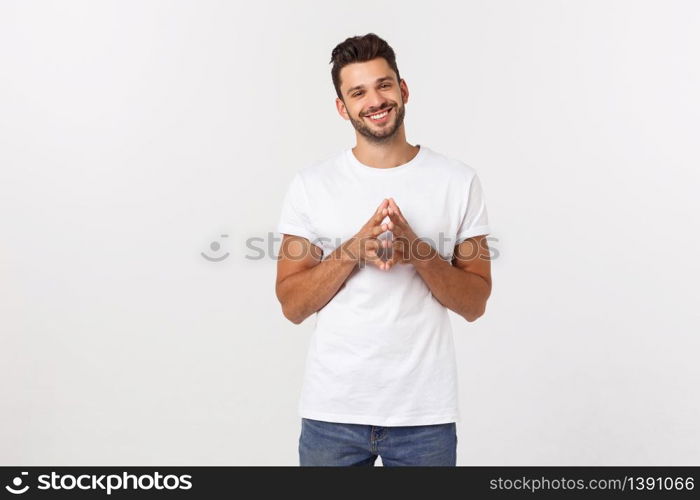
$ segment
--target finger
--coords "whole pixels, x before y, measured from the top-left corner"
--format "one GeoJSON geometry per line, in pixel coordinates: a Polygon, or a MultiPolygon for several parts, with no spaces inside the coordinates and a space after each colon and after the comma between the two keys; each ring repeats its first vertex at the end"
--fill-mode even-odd
{"type": "Polygon", "coordinates": [[[372,251],[376,252],[379,250],[380,246],[380,242],[376,238],[372,238],[365,242],[365,246],[364,247],[365,251],[372,251]]]}
{"type": "Polygon", "coordinates": [[[377,254],[376,253],[374,258],[368,259],[371,263],[381,270],[384,270],[385,265],[385,261],[377,254]]]}
{"type": "Polygon", "coordinates": [[[379,241],[374,238],[365,238],[360,243],[360,250],[359,248],[360,257],[363,259],[372,252],[376,254],[379,249],[380,245],[379,241]]]}
{"type": "Polygon", "coordinates": [[[389,226],[388,222],[383,224],[375,226],[371,229],[370,234],[373,238],[389,230],[389,226]]]}
{"type": "Polygon", "coordinates": [[[387,239],[383,241],[385,248],[382,254],[384,258],[383,260],[383,264],[381,268],[384,271],[389,271],[396,262],[397,256],[392,247],[391,241],[387,239]]]}
{"type": "Polygon", "coordinates": [[[396,234],[400,234],[405,227],[405,223],[396,212],[391,212],[388,214],[390,221],[386,223],[390,230],[396,234]]]}
{"type": "Polygon", "coordinates": [[[389,206],[390,207],[395,210],[399,211],[398,205],[396,203],[393,197],[389,197],[391,198],[388,198],[389,206]]]}
{"type": "Polygon", "coordinates": [[[394,252],[392,252],[392,256],[384,262],[384,265],[383,270],[388,271],[396,264],[397,254],[394,252]]]}
{"type": "Polygon", "coordinates": [[[397,212],[401,215],[403,215],[401,210],[398,205],[395,201],[393,197],[392,197],[388,199],[389,205],[389,207],[393,210],[397,212]]]}
{"type": "Polygon", "coordinates": [[[399,218],[402,222],[406,223],[406,220],[401,210],[395,202],[393,198],[389,198],[388,214],[389,213],[397,213],[399,217],[399,218]]]}
{"type": "Polygon", "coordinates": [[[385,199],[365,224],[364,228],[375,226],[381,223],[381,222],[388,214],[388,200],[385,199]]]}
{"type": "Polygon", "coordinates": [[[388,214],[387,209],[389,205],[389,200],[384,198],[377,209],[368,222],[371,225],[376,225],[380,223],[384,218],[388,214]]]}
{"type": "Polygon", "coordinates": [[[392,247],[392,251],[393,255],[397,255],[396,262],[401,263],[408,262],[409,260],[408,255],[408,251],[406,247],[405,242],[401,240],[394,240],[392,247]]]}
{"type": "Polygon", "coordinates": [[[362,258],[363,262],[369,262],[379,267],[381,265],[382,261],[381,257],[375,250],[371,250],[367,252],[366,253],[363,259],[362,258]]]}

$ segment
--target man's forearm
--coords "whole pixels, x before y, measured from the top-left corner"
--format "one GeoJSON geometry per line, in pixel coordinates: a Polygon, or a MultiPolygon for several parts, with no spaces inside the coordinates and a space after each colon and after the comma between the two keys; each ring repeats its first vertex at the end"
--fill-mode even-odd
{"type": "Polygon", "coordinates": [[[282,300],[284,315],[295,324],[301,323],[306,318],[326,305],[337,292],[357,265],[357,261],[348,256],[341,245],[318,264],[311,268],[294,274],[284,279],[280,284],[280,296],[282,300]]]}
{"type": "Polygon", "coordinates": [[[437,251],[427,242],[421,240],[416,247],[417,251],[412,261],[413,265],[436,299],[443,305],[471,322],[475,320],[484,313],[486,302],[490,294],[490,288],[485,279],[475,273],[471,273],[454,266],[449,262],[441,257],[437,251]]]}

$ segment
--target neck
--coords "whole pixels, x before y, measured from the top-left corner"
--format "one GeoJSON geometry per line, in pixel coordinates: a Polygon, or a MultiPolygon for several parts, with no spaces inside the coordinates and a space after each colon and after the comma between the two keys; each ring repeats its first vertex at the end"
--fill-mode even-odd
{"type": "Polygon", "coordinates": [[[366,165],[378,168],[391,168],[399,166],[406,163],[412,159],[418,154],[420,147],[412,145],[406,142],[404,134],[396,134],[396,136],[386,143],[378,143],[367,140],[364,136],[357,135],[357,144],[352,150],[358,160],[366,165]]]}

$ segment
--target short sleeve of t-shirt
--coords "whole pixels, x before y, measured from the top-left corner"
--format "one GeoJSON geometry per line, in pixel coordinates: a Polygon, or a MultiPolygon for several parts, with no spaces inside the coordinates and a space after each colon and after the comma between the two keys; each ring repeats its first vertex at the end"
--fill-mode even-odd
{"type": "Polygon", "coordinates": [[[470,183],[467,202],[457,234],[456,243],[457,244],[473,236],[489,234],[491,230],[489,226],[488,216],[485,199],[480,180],[477,174],[474,174],[470,183]]]}
{"type": "Polygon", "coordinates": [[[317,238],[309,217],[309,205],[301,174],[297,172],[289,185],[283,201],[281,213],[277,228],[278,233],[294,235],[304,237],[313,242],[317,238]]]}

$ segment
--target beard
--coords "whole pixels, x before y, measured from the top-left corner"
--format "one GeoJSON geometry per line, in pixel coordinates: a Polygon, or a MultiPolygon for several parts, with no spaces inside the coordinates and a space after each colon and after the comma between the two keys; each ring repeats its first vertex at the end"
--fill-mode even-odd
{"type": "Polygon", "coordinates": [[[395,113],[390,118],[388,122],[383,125],[376,125],[369,122],[372,118],[359,116],[355,120],[351,115],[349,118],[355,130],[371,142],[379,144],[389,142],[396,134],[403,122],[405,114],[405,107],[403,103],[400,105],[394,104],[389,105],[393,108],[390,114],[395,113]]]}

